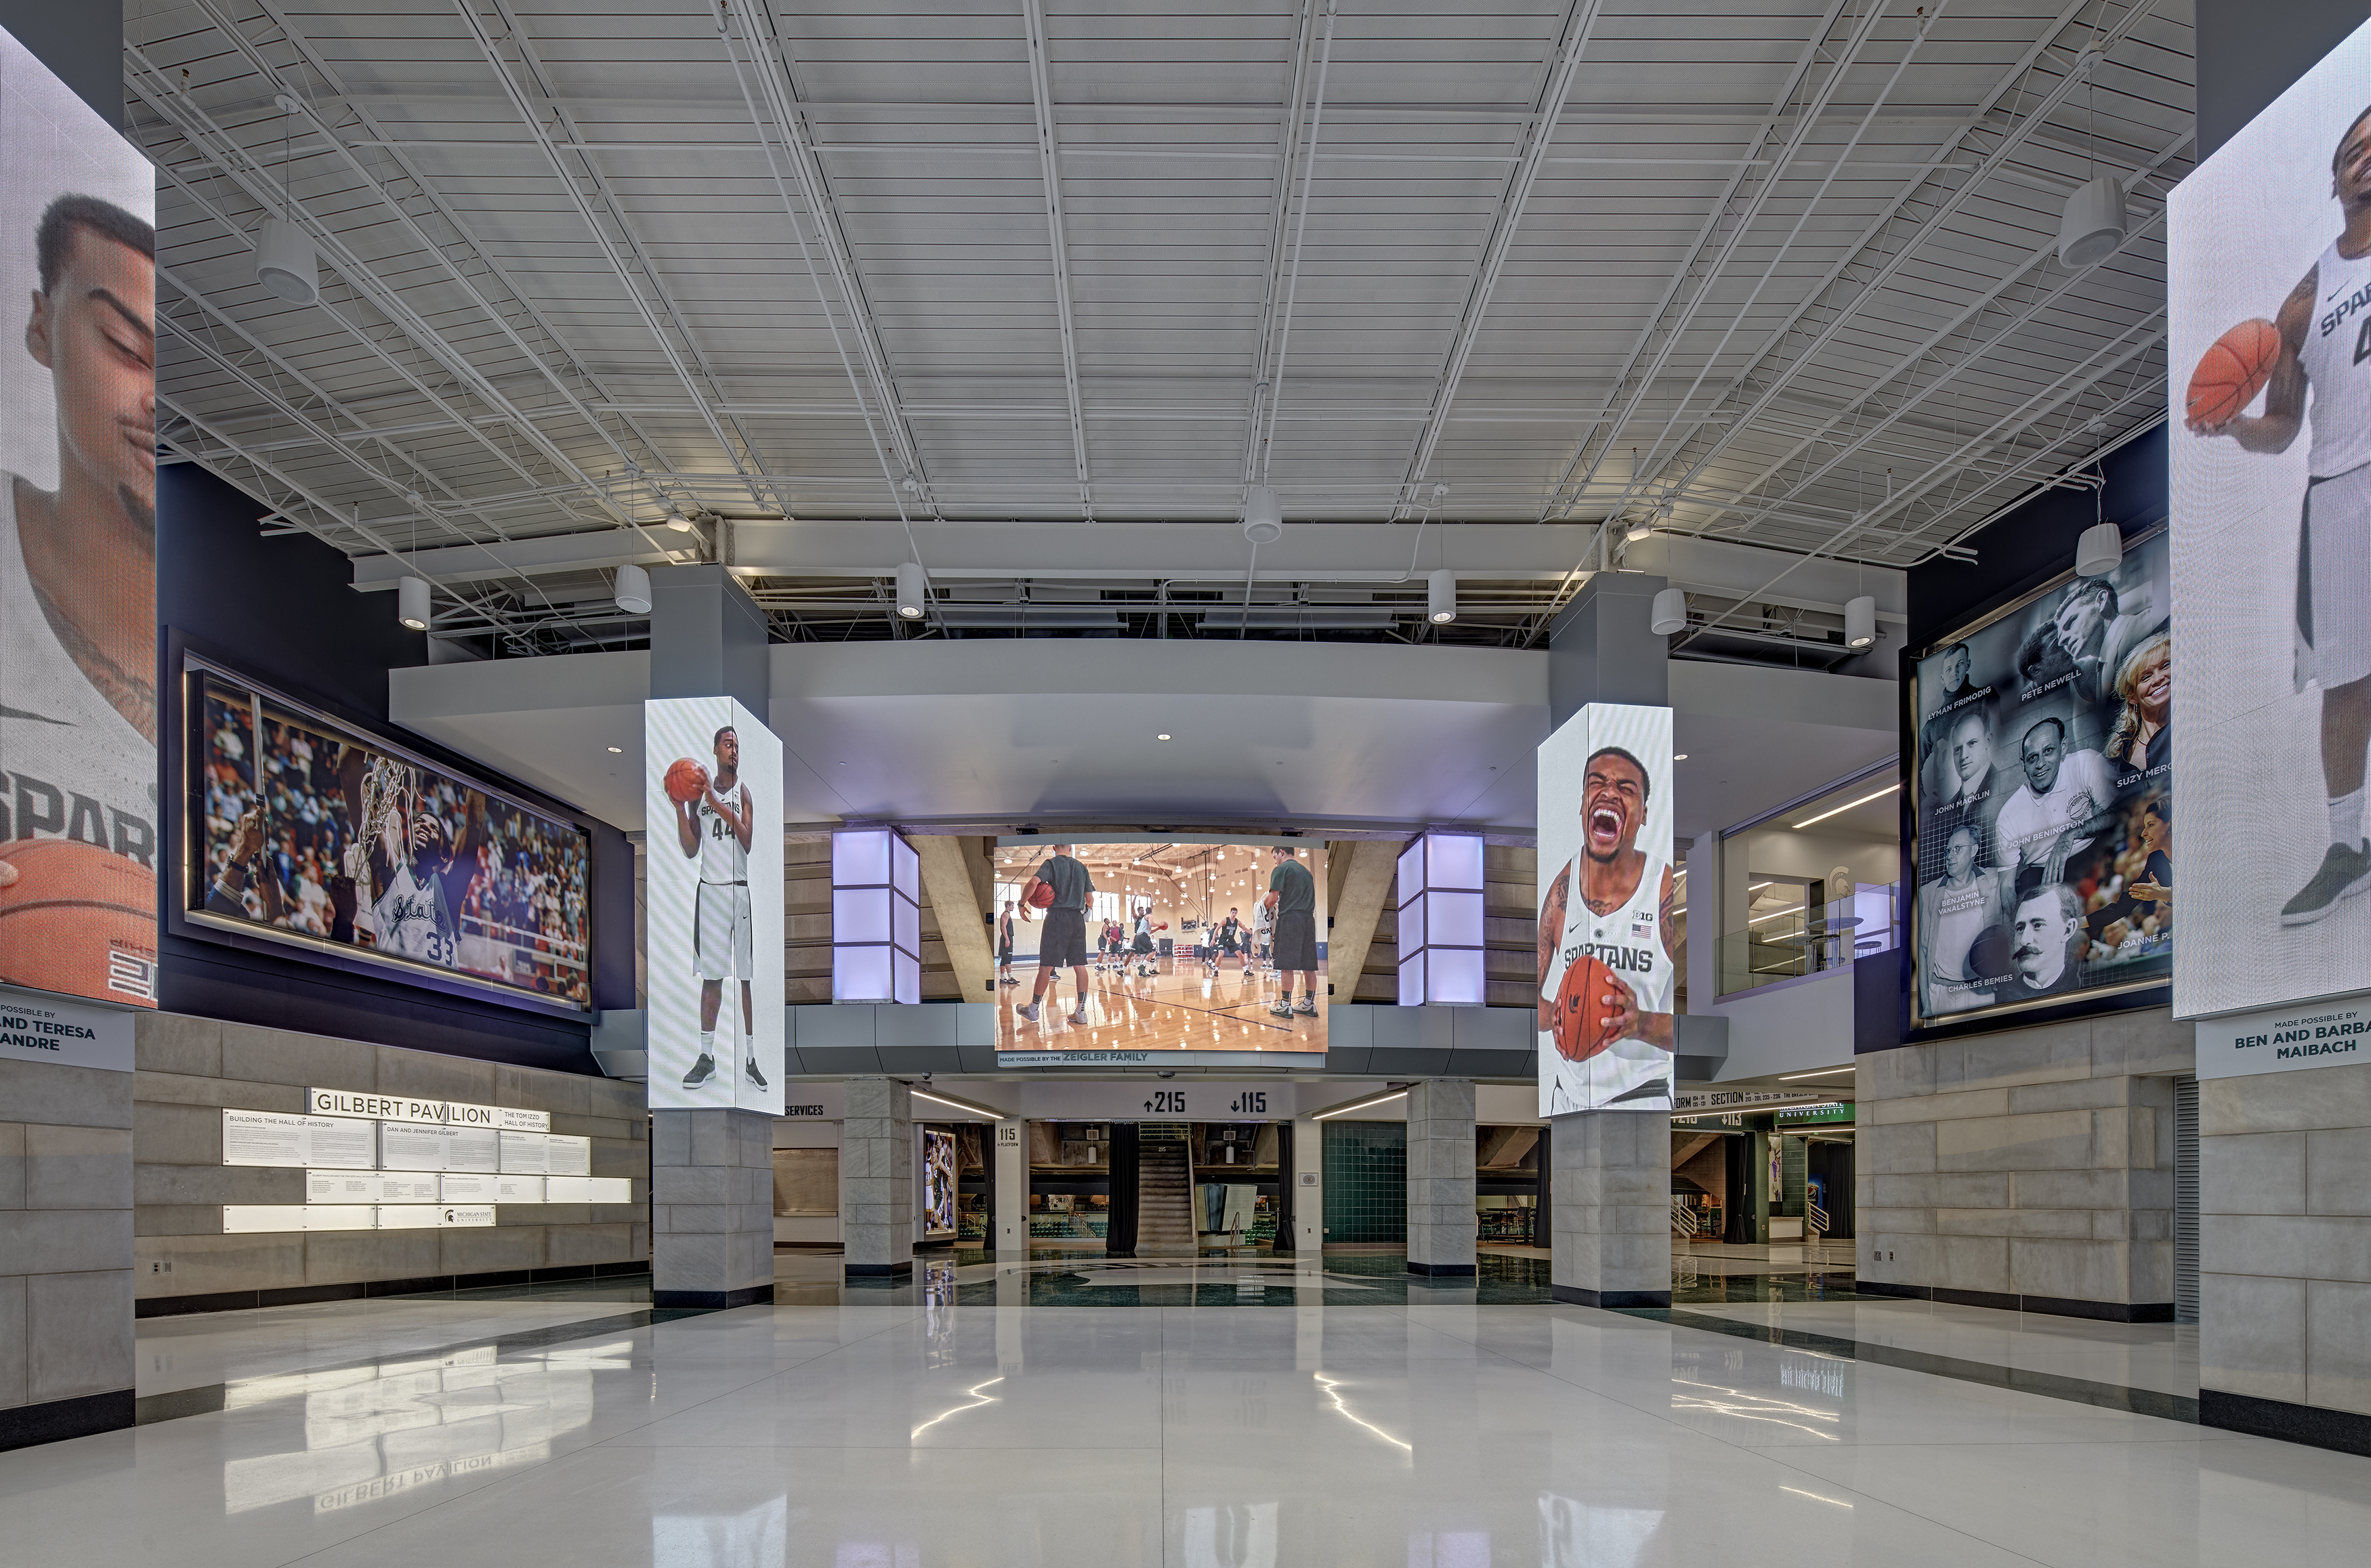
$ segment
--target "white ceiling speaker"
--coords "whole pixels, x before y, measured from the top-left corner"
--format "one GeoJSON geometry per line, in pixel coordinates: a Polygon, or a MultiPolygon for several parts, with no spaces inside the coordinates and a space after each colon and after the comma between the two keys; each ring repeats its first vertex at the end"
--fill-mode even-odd
{"type": "Polygon", "coordinates": [[[614,587],[614,597],[617,607],[627,614],[639,616],[650,613],[653,605],[648,571],[641,566],[629,563],[620,565],[617,570],[614,587]]]}
{"type": "Polygon", "coordinates": [[[1428,619],[1434,625],[1444,625],[1455,621],[1458,614],[1456,574],[1446,568],[1433,571],[1428,577],[1428,619]]]}
{"type": "Polygon", "coordinates": [[[2103,173],[2070,192],[2064,208],[2057,252],[2062,264],[2072,271],[2087,268],[2111,256],[2121,247],[2129,233],[2123,188],[2117,175],[2103,173]]]}
{"type": "Polygon", "coordinates": [[[1684,590],[1675,587],[1668,587],[1655,594],[1651,609],[1650,630],[1654,635],[1667,636],[1684,630],[1687,625],[1687,608],[1684,590]]]}
{"type": "Polygon", "coordinates": [[[910,620],[921,619],[927,613],[927,583],[923,568],[917,562],[899,563],[896,571],[896,613],[900,617],[910,620]]]}
{"type": "Polygon", "coordinates": [[[398,582],[398,619],[402,626],[411,630],[426,630],[431,621],[431,586],[426,581],[417,577],[407,576],[398,582]]]}
{"type": "Polygon", "coordinates": [[[665,525],[668,529],[681,533],[690,533],[693,529],[693,524],[679,507],[671,506],[664,521],[665,525]]]}
{"type": "Polygon", "coordinates": [[[2076,570],[2078,575],[2088,577],[2103,576],[2116,569],[2121,562],[2122,551],[2121,533],[2117,525],[2102,522],[2084,530],[2079,538],[2076,559],[2076,570]]]}
{"type": "Polygon", "coordinates": [[[1246,538],[1255,546],[1272,544],[1281,537],[1284,526],[1278,494],[1272,487],[1262,485],[1251,488],[1247,495],[1242,526],[1246,538]]]}
{"type": "Polygon", "coordinates": [[[1845,606],[1845,628],[1846,646],[1855,651],[1865,651],[1875,645],[1878,639],[1876,601],[1872,595],[1860,595],[1847,601],[1845,606]]]}
{"type": "Polygon", "coordinates": [[[312,239],[297,224],[286,218],[267,217],[262,225],[257,256],[257,280],[274,295],[295,305],[312,305],[318,299],[318,261],[312,239]]]}

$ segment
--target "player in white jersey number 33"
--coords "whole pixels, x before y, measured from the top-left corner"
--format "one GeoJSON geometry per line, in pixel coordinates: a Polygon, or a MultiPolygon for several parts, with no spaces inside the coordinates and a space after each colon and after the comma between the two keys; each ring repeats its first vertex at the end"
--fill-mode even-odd
{"type": "Polygon", "coordinates": [[[1643,764],[1620,747],[1605,747],[1588,758],[1582,790],[1583,847],[1555,875],[1539,920],[1541,991],[1538,1020],[1544,1059],[1555,1064],[1547,1114],[1555,1115],[1618,1104],[1638,1109],[1670,1108],[1672,1086],[1674,957],[1673,914],[1674,879],[1671,866],[1637,847],[1651,786],[1643,764]]]}
{"type": "Polygon", "coordinates": [[[713,739],[715,767],[697,798],[676,805],[678,843],[684,857],[699,861],[700,881],[696,891],[694,951],[696,971],[702,980],[700,1047],[697,1061],[683,1080],[685,1088],[698,1088],[716,1074],[715,1031],[726,978],[739,981],[742,1071],[752,1085],[763,1089],[768,1084],[756,1059],[752,906],[748,884],[748,857],[755,819],[752,792],[738,777],[740,752],[737,732],[728,725],[717,731],[713,739]]]}

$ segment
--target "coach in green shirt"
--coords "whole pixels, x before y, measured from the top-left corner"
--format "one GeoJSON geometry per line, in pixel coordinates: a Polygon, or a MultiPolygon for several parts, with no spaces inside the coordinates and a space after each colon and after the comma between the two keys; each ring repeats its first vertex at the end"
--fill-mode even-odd
{"type": "Polygon", "coordinates": [[[1315,894],[1313,875],[1290,846],[1277,846],[1271,850],[1276,861],[1264,902],[1274,915],[1273,964],[1282,974],[1282,994],[1270,1010],[1272,1017],[1315,1016],[1314,987],[1318,962],[1314,921],[1315,894]],[[1296,974],[1301,981],[1301,998],[1296,1006],[1291,997],[1296,974]]]}

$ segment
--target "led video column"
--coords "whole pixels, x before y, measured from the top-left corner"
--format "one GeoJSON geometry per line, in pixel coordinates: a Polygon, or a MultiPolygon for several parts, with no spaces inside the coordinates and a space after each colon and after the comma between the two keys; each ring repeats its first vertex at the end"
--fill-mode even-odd
{"type": "Polygon", "coordinates": [[[1668,708],[1591,703],[1574,715],[1539,747],[1539,1109],[1548,1116],[1610,1108],[1669,1112],[1673,1101],[1676,958],[1672,915],[1671,713],[1668,708]]]}
{"type": "Polygon", "coordinates": [[[0,820],[0,982],[133,1005],[156,1005],[158,824],[156,662],[155,179],[148,161],[14,39],[0,33],[0,299],[12,303],[0,362],[0,769],[10,780],[0,820]]]}
{"type": "Polygon", "coordinates": [[[730,697],[653,699],[645,703],[648,1054],[650,1103],[653,1109],[746,1109],[781,1114],[785,1016],[781,744],[769,729],[730,697]]]}

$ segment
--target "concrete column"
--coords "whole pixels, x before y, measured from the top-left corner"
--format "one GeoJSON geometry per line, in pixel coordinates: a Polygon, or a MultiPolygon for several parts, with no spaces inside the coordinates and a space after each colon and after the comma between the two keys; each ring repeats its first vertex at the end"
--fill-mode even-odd
{"type": "Polygon", "coordinates": [[[1549,691],[1551,726],[1560,725],[1590,702],[1668,706],[1668,639],[1650,632],[1652,597],[1668,585],[1666,578],[1640,573],[1601,572],[1591,577],[1550,626],[1549,691]]]}
{"type": "Polygon", "coordinates": [[[991,1165],[995,1234],[991,1247],[1000,1261],[1025,1259],[1028,1246],[1028,1206],[1029,1188],[1025,1122],[1019,1119],[1003,1119],[995,1124],[991,1165]]]}
{"type": "Polygon", "coordinates": [[[134,1420],[133,1145],[133,1071],[0,1056],[0,1450],[129,1426],[134,1420]]]}
{"type": "Polygon", "coordinates": [[[653,1305],[659,1307],[737,1307],[773,1299],[772,1116],[746,1110],[661,1110],[653,1113],[653,1305]]]}
{"type": "Polygon", "coordinates": [[[1293,1169],[1284,1179],[1295,1183],[1293,1209],[1297,1238],[1297,1256],[1322,1262],[1322,1250],[1324,1239],[1323,1168],[1324,1124],[1305,1115],[1296,1117],[1293,1124],[1293,1169]]]}
{"type": "Polygon", "coordinates": [[[850,1278],[908,1275],[913,1268],[915,1153],[908,1086],[886,1078],[863,1078],[847,1081],[840,1169],[844,1272],[850,1278]]]}
{"type": "Polygon", "coordinates": [[[1475,1087],[1470,1079],[1428,1078],[1411,1085],[1406,1096],[1407,1271],[1412,1274],[1437,1276],[1473,1276],[1476,1272],[1475,1087]]]}
{"type": "Polygon", "coordinates": [[[768,716],[770,676],[768,617],[722,565],[695,565],[651,569],[653,605],[650,652],[650,696],[653,698],[730,696],[762,718],[768,716]]]}
{"type": "Polygon", "coordinates": [[[1662,1113],[1603,1111],[1554,1118],[1550,1147],[1552,1192],[1552,1293],[1556,1299],[1597,1308],[1671,1306],[1670,1175],[1670,1116],[1662,1113]]]}

